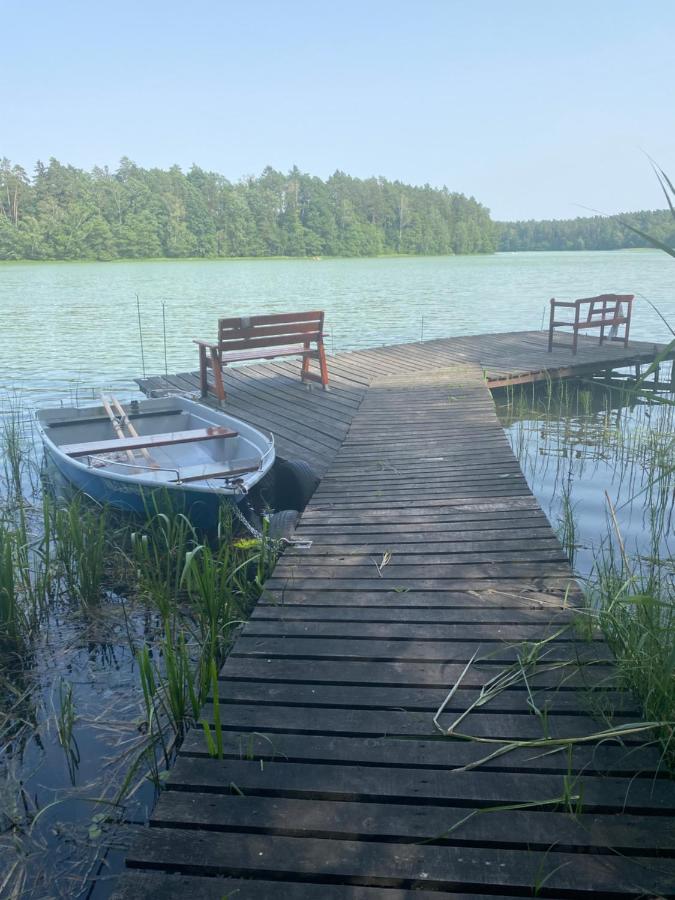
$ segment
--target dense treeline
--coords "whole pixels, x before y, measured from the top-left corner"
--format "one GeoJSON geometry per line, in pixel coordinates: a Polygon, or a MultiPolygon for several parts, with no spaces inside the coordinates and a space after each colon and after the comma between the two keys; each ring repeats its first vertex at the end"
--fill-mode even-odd
{"type": "Polygon", "coordinates": [[[0,259],[96,259],[174,257],[303,256],[368,256],[393,253],[437,255],[532,250],[607,250],[646,246],[639,236],[621,226],[622,219],[671,246],[675,244],[675,226],[668,211],[641,212],[612,217],[597,216],[570,220],[492,222],[488,210],[473,198],[428,186],[414,187],[382,178],[356,179],[338,171],[325,181],[294,169],[286,175],[267,167],[260,176],[233,183],[221,176],[194,166],[185,174],[177,165],[168,170],[144,169],[124,158],[115,172],[99,168],[89,172],[51,160],[45,165],[39,162],[32,177],[5,158],[0,163],[0,259]]]}
{"type": "Polygon", "coordinates": [[[499,251],[548,250],[609,250],[649,246],[646,241],[621,225],[623,221],[671,246],[675,246],[675,224],[669,210],[659,211],[644,211],[609,217],[596,216],[566,220],[525,221],[499,223],[499,251]]]}
{"type": "Polygon", "coordinates": [[[167,170],[141,168],[124,158],[116,172],[98,168],[88,172],[51,160],[47,166],[38,162],[33,177],[4,158],[0,164],[0,259],[95,259],[173,257],[290,256],[360,256],[393,253],[416,254],[453,254],[494,252],[498,236],[488,210],[472,198],[443,189],[410,186],[380,178],[360,180],[338,171],[325,181],[300,172],[296,167],[286,175],[267,167],[260,176],[233,183],[221,176],[193,166],[186,174],[177,166],[167,170]]]}

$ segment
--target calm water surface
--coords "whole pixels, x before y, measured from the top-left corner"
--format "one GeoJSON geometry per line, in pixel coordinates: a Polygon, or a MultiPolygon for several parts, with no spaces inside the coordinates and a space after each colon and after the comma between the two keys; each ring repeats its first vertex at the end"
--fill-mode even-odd
{"type": "MultiPolygon", "coordinates": [[[[430,337],[541,328],[550,296],[572,298],[610,291],[635,293],[638,298],[633,333],[636,338],[667,340],[669,331],[644,299],[652,300],[671,322],[675,322],[674,262],[658,252],[504,254],[486,257],[341,260],[200,261],[0,265],[0,391],[18,389],[29,405],[89,400],[97,389],[134,390],[133,377],[142,374],[136,295],[140,297],[147,374],[164,371],[163,303],[167,322],[166,356],[169,372],[195,368],[197,355],[190,338],[213,336],[218,315],[325,308],[334,350],[430,337]]],[[[0,758],[0,813],[18,803],[23,789],[31,802],[12,816],[26,825],[16,841],[0,815],[0,872],[17,862],[28,872],[24,895],[38,898],[87,897],[92,875],[100,878],[92,897],[107,898],[125,853],[113,826],[105,826],[103,838],[91,838],[92,798],[103,795],[124,776],[114,767],[122,746],[134,735],[141,707],[138,675],[125,631],[130,626],[112,601],[102,604],[104,619],[56,610],[28,668],[13,687],[26,692],[24,719],[36,722],[35,732],[0,758]],[[72,685],[77,716],[74,734],[82,759],[72,778],[56,736],[55,717],[60,682],[72,685]],[[27,827],[41,809],[38,828],[27,827]],[[106,857],[100,870],[93,861],[106,857]]],[[[663,435],[664,446],[672,446],[672,415],[633,404],[626,407],[596,395],[578,408],[551,408],[539,394],[516,406],[502,403],[501,417],[528,480],[555,527],[562,514],[562,487],[567,484],[578,519],[576,566],[582,576],[591,572],[593,555],[607,533],[605,488],[615,504],[627,544],[632,550],[647,535],[651,496],[642,492],[647,478],[641,448],[647,434],[663,435]]],[[[154,791],[147,785],[125,809],[126,817],[142,823],[154,791]]],[[[152,621],[142,613],[131,622],[139,640],[152,644],[152,621]]],[[[665,511],[663,541],[672,534],[671,509],[665,511]]]]}
{"type": "MultiPolygon", "coordinates": [[[[146,373],[164,371],[163,303],[167,327],[166,352],[169,372],[196,368],[197,356],[192,337],[213,337],[218,316],[317,308],[325,309],[331,347],[337,350],[436,337],[542,327],[549,297],[572,298],[606,292],[628,292],[655,302],[670,321],[675,321],[674,262],[660,252],[647,251],[497,254],[492,256],[325,260],[148,261],[103,263],[13,263],[0,265],[0,389],[23,387],[34,403],[89,396],[99,388],[134,389],[133,377],[142,374],[136,295],[140,296],[146,373]]],[[[633,331],[635,338],[666,339],[667,329],[646,302],[637,303],[633,331]]]]}

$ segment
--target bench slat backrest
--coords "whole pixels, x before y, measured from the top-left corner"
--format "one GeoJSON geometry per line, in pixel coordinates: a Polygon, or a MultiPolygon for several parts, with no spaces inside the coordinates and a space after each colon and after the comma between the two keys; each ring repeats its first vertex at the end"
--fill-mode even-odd
{"type": "Polygon", "coordinates": [[[599,319],[625,317],[621,305],[623,303],[629,304],[634,300],[634,295],[605,294],[589,298],[583,298],[576,301],[576,305],[581,309],[582,305],[587,305],[588,309],[585,322],[590,323],[599,319]]]}
{"type": "Polygon", "coordinates": [[[265,347],[307,344],[323,340],[324,311],[307,312],[252,316],[248,317],[224,318],[219,320],[218,335],[219,350],[224,351],[233,351],[265,347]]]}

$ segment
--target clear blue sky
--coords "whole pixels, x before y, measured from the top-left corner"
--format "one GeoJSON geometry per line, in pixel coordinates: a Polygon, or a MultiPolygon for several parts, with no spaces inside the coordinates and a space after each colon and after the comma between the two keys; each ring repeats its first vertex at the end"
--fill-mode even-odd
{"type": "Polygon", "coordinates": [[[285,171],[293,165],[324,178],[338,168],[360,178],[375,175],[420,184],[442,185],[477,197],[500,219],[585,215],[579,204],[610,212],[664,206],[642,148],[669,170],[675,171],[675,3],[670,0],[641,4],[631,0],[570,0],[562,3],[492,0],[360,0],[293,0],[233,2],[229,0],[81,2],[41,0],[25,5],[1,0],[3,95],[0,123],[0,153],[32,170],[35,161],[54,157],[80,167],[115,166],[123,155],[144,166],[201,165],[235,180],[269,165],[285,171]]]}

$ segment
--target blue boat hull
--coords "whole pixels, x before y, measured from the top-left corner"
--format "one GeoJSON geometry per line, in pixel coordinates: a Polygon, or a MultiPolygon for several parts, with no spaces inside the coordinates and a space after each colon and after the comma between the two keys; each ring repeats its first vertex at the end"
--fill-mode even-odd
{"type": "Polygon", "coordinates": [[[172,515],[181,513],[187,516],[195,527],[207,531],[217,528],[222,507],[243,501],[242,494],[237,498],[216,492],[195,491],[183,488],[176,490],[165,486],[151,487],[121,481],[107,477],[99,471],[93,470],[64,461],[62,457],[47,450],[46,458],[51,469],[56,471],[69,487],[86,495],[99,503],[116,509],[128,514],[134,514],[144,518],[160,512],[172,515]]]}

